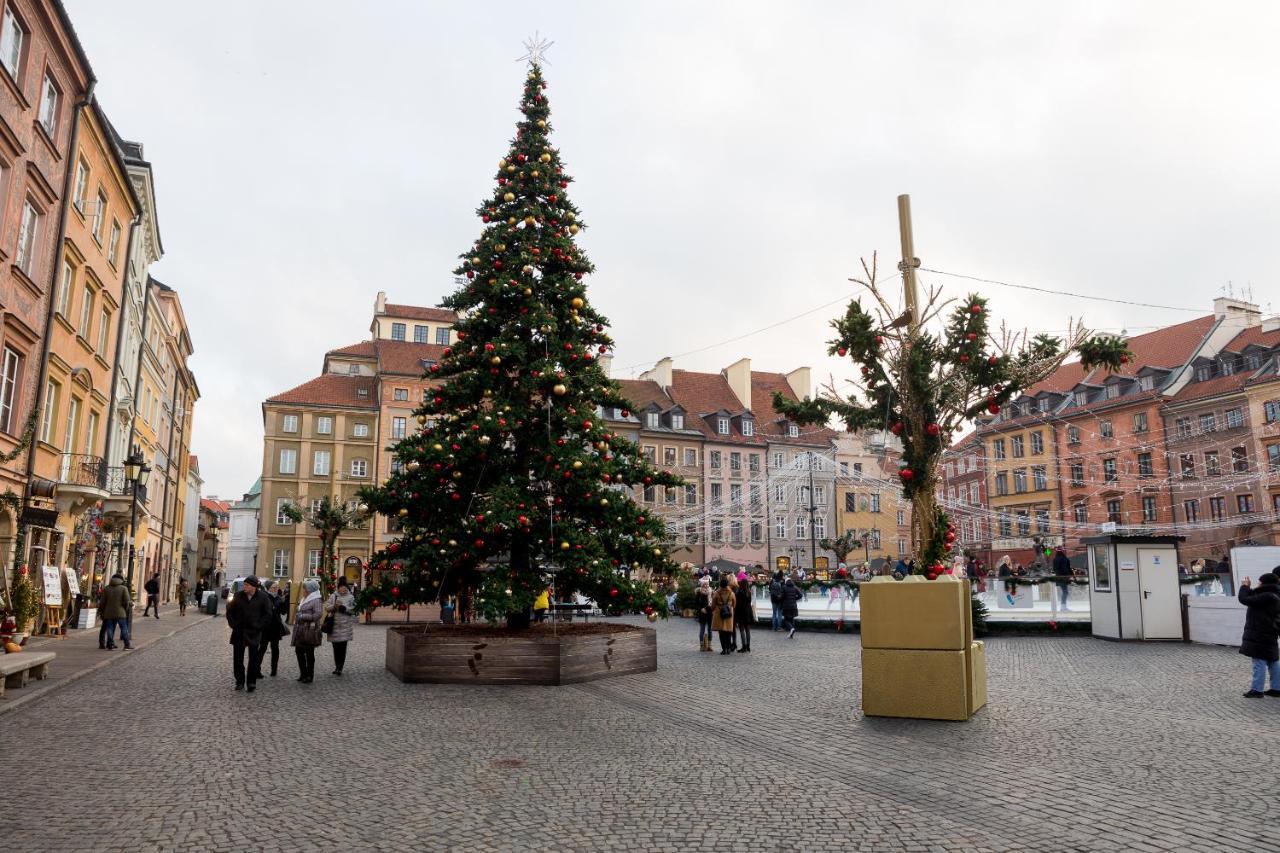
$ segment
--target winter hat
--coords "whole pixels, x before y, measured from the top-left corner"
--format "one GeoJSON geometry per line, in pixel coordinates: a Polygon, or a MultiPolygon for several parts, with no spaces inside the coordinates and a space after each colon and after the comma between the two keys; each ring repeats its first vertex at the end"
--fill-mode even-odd
{"type": "Polygon", "coordinates": [[[1280,581],[1276,574],[1270,572],[1259,575],[1259,584],[1263,586],[1269,586],[1278,584],[1280,581]]]}
{"type": "Polygon", "coordinates": [[[243,583],[246,585],[251,585],[256,588],[259,586],[259,580],[254,576],[249,576],[244,579],[243,583]]]}
{"type": "Polygon", "coordinates": [[[738,572],[737,578],[740,582],[748,580],[748,576],[744,568],[738,572]]]}

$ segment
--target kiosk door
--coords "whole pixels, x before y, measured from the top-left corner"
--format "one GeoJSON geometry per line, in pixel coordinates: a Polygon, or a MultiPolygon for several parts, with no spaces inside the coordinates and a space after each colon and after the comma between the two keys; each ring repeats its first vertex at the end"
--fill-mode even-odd
{"type": "Polygon", "coordinates": [[[1182,639],[1180,590],[1177,572],[1175,552],[1171,549],[1156,549],[1138,548],[1137,553],[1141,596],[1142,638],[1146,640],[1182,639]]]}

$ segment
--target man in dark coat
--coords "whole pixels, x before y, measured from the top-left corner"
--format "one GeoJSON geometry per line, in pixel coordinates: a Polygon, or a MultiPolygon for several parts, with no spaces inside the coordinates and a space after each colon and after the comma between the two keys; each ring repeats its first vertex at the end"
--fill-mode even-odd
{"type": "Polygon", "coordinates": [[[159,617],[158,608],[159,604],[160,582],[160,576],[157,571],[144,585],[144,590],[147,594],[147,599],[143,614],[145,618],[151,611],[154,607],[154,615],[157,620],[159,617]]]}
{"type": "Polygon", "coordinates": [[[1243,695],[1247,698],[1258,698],[1264,696],[1280,697],[1280,607],[1280,580],[1275,573],[1265,573],[1260,576],[1258,589],[1252,589],[1250,580],[1246,578],[1241,581],[1237,600],[1247,608],[1240,653],[1252,659],[1253,667],[1251,688],[1243,695]],[[1270,672],[1270,689],[1263,692],[1265,679],[1270,672]]]}
{"type": "Polygon", "coordinates": [[[750,628],[753,621],[752,587],[749,579],[744,574],[738,578],[738,586],[735,597],[734,623],[738,633],[740,641],[737,650],[740,653],[750,652],[750,628]]]}
{"type": "MultiPolygon", "coordinates": [[[[267,657],[268,648],[270,652],[270,676],[275,677],[278,673],[279,649],[279,640],[290,634],[282,620],[288,613],[288,601],[283,596],[279,586],[274,580],[266,580],[261,594],[266,596],[271,605],[271,615],[262,633],[259,654],[259,666],[267,657]]],[[[264,676],[259,668],[256,672],[255,678],[260,680],[264,676]]]]}
{"type": "Polygon", "coordinates": [[[245,689],[253,693],[259,675],[262,653],[262,638],[265,631],[269,629],[275,606],[269,596],[259,589],[259,580],[253,576],[247,576],[244,581],[243,587],[227,607],[227,621],[232,630],[230,642],[233,646],[233,667],[236,690],[245,689]],[[248,669],[246,674],[245,658],[246,650],[248,654],[248,669]]]}
{"type": "Polygon", "coordinates": [[[772,630],[776,631],[781,630],[782,622],[782,608],[781,608],[783,585],[783,574],[780,570],[775,572],[769,586],[772,609],[772,630]]]}
{"type": "Polygon", "coordinates": [[[1053,573],[1056,577],[1056,582],[1060,594],[1061,608],[1064,611],[1068,610],[1068,598],[1070,590],[1070,579],[1074,575],[1070,559],[1066,554],[1064,548],[1058,547],[1053,560],[1053,573]]]}
{"type": "Polygon", "coordinates": [[[803,597],[803,592],[794,582],[792,578],[787,577],[783,587],[781,604],[783,615],[783,628],[788,631],[788,638],[793,638],[796,630],[795,621],[798,616],[798,603],[803,597]]]}

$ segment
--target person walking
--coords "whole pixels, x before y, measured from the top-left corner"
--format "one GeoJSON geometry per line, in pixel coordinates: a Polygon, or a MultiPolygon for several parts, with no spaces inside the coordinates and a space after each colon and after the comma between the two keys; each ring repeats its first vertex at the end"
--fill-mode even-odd
{"type": "Polygon", "coordinates": [[[145,618],[154,606],[154,615],[158,620],[159,616],[158,610],[160,587],[160,576],[157,571],[144,585],[144,590],[147,594],[147,599],[143,614],[145,618]]]}
{"type": "Polygon", "coordinates": [[[1250,689],[1242,695],[1247,698],[1259,698],[1263,696],[1280,697],[1280,588],[1280,578],[1273,572],[1260,575],[1258,588],[1253,590],[1250,578],[1242,578],[1237,598],[1247,609],[1241,644],[1240,653],[1252,659],[1252,678],[1250,689]],[[1269,673],[1270,689],[1264,691],[1266,677],[1269,673]]]}
{"type": "Polygon", "coordinates": [[[770,597],[772,608],[772,629],[774,632],[781,630],[782,622],[782,607],[783,573],[778,569],[774,574],[769,586],[770,597]]]}
{"type": "Polygon", "coordinates": [[[115,632],[118,625],[124,650],[132,650],[129,614],[132,603],[132,597],[122,575],[118,572],[112,576],[102,598],[101,610],[105,629],[105,644],[100,644],[100,648],[115,650],[115,632]]]}
{"type": "Polygon", "coordinates": [[[177,590],[177,598],[180,611],[180,616],[185,616],[187,601],[190,591],[189,585],[185,577],[179,579],[177,590]]]}
{"type": "Polygon", "coordinates": [[[782,595],[783,629],[788,632],[788,638],[793,638],[796,631],[795,621],[798,616],[798,603],[803,597],[803,592],[789,576],[784,583],[782,595]]]}
{"type": "Polygon", "coordinates": [[[851,576],[853,583],[850,584],[849,588],[850,608],[856,603],[860,595],[860,588],[861,584],[869,581],[873,575],[869,563],[863,563],[855,566],[851,576]]]}
{"type": "Polygon", "coordinates": [[[230,642],[233,647],[233,670],[236,691],[245,689],[249,692],[254,692],[260,672],[262,637],[269,624],[273,607],[266,593],[259,589],[259,580],[251,575],[244,579],[243,586],[228,605],[226,617],[231,630],[230,642]],[[246,652],[248,657],[247,669],[245,660],[246,652]]]}
{"type": "Polygon", "coordinates": [[[259,667],[256,678],[262,679],[261,664],[270,649],[270,676],[274,677],[278,675],[279,641],[290,633],[282,618],[287,616],[288,602],[283,598],[279,585],[273,580],[265,580],[263,591],[267,596],[271,609],[267,624],[263,631],[258,655],[259,667]]]}
{"type": "Polygon", "coordinates": [[[751,585],[744,572],[739,574],[738,581],[738,587],[735,598],[734,623],[739,636],[738,653],[750,653],[751,626],[754,621],[753,596],[751,585]]]}
{"type": "Polygon", "coordinates": [[[1054,556],[1052,569],[1059,592],[1061,601],[1061,609],[1065,611],[1069,610],[1068,600],[1072,578],[1074,574],[1070,559],[1067,555],[1064,548],[1059,547],[1054,556]]]}
{"type": "Polygon", "coordinates": [[[332,629],[329,633],[329,640],[333,648],[335,669],[333,675],[342,676],[347,652],[347,644],[353,639],[353,627],[356,621],[354,596],[351,594],[349,585],[346,579],[340,579],[336,589],[327,603],[327,614],[333,617],[332,629]]]}
{"type": "Polygon", "coordinates": [[[304,596],[297,607],[291,641],[298,663],[300,675],[297,680],[303,683],[310,683],[314,680],[315,660],[315,649],[322,642],[321,623],[324,611],[317,579],[308,579],[303,582],[304,596]]]}
{"type": "Polygon", "coordinates": [[[730,587],[730,577],[722,576],[719,582],[719,586],[712,598],[711,617],[711,629],[718,632],[721,649],[720,654],[727,655],[732,653],[734,629],[734,610],[736,603],[736,597],[734,592],[730,587]]]}
{"type": "Polygon", "coordinates": [[[711,651],[711,613],[713,594],[710,577],[705,575],[700,578],[696,596],[700,651],[711,651]]]}

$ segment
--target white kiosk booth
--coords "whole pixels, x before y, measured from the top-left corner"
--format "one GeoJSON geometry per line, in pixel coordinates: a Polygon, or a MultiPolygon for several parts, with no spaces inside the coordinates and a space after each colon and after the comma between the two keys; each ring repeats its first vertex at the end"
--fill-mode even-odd
{"type": "Polygon", "coordinates": [[[1093,637],[1126,640],[1183,640],[1180,585],[1178,573],[1177,543],[1185,537],[1111,534],[1082,539],[1088,551],[1089,586],[1093,637]]]}

